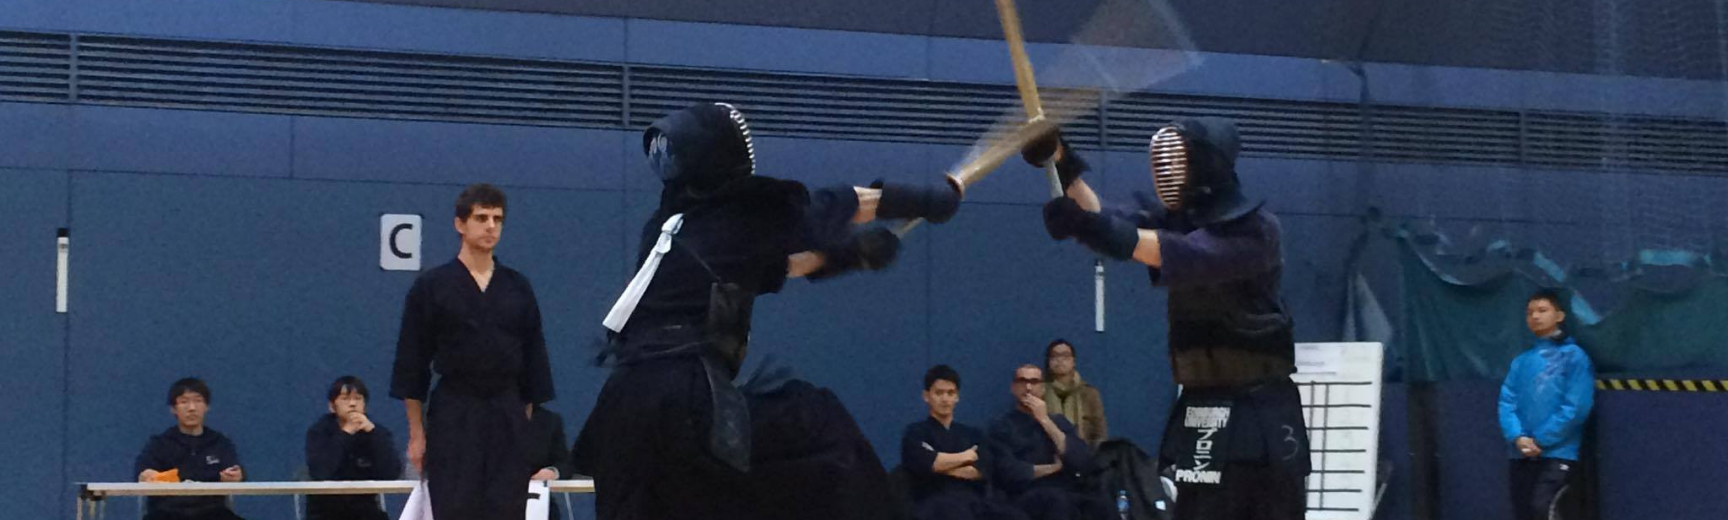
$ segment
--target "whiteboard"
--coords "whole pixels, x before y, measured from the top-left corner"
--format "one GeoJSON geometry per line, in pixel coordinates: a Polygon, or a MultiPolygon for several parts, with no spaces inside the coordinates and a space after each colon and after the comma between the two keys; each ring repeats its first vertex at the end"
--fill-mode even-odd
{"type": "Polygon", "coordinates": [[[1377,494],[1378,444],[1380,429],[1383,347],[1382,343],[1298,343],[1296,347],[1297,374],[1291,377],[1299,386],[1310,443],[1313,472],[1307,480],[1307,518],[1311,520],[1369,520],[1373,515],[1377,494]]]}

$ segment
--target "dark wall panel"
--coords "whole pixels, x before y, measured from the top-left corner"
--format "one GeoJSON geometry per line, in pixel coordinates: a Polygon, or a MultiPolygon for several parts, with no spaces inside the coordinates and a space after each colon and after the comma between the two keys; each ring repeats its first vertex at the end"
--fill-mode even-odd
{"type": "MultiPolygon", "coordinates": [[[[1718,5],[1702,0],[1620,3],[1523,0],[1513,2],[1473,1],[1443,3],[1346,0],[1299,4],[1270,1],[1245,2],[1089,0],[1080,2],[1020,2],[1018,7],[1028,41],[1065,43],[1097,24],[1121,24],[1086,41],[1097,44],[1173,48],[1179,43],[1164,30],[1141,36],[1130,29],[1170,17],[1180,21],[1197,49],[1212,52],[1467,67],[1666,77],[1719,78],[1721,50],[1707,42],[1720,37],[1718,5]]],[[[790,27],[985,39],[1002,38],[995,10],[983,2],[951,0],[932,3],[903,0],[862,4],[830,0],[791,5],[768,1],[718,3],[524,0],[366,0],[374,2],[778,27],[790,27]]]]}
{"type": "Polygon", "coordinates": [[[75,141],[70,139],[72,105],[31,104],[27,103],[0,103],[0,143],[5,143],[5,153],[0,153],[0,167],[15,168],[30,168],[63,169],[69,165],[75,141]]]}
{"type": "Polygon", "coordinates": [[[1700,519],[1717,517],[1728,508],[1728,496],[1721,492],[1721,484],[1728,476],[1720,462],[1728,459],[1728,447],[1719,441],[1722,426],[1728,419],[1721,402],[1721,394],[1627,392],[1598,392],[1596,417],[1599,448],[1597,474],[1601,477],[1601,518],[1655,518],[1700,519]]]}
{"type": "Polygon", "coordinates": [[[289,157],[291,124],[289,116],[112,107],[76,106],[74,110],[72,142],[77,144],[71,160],[73,169],[255,177],[286,177],[294,166],[289,157]]]}
{"type": "Polygon", "coordinates": [[[0,456],[17,470],[0,473],[0,486],[9,516],[47,518],[71,512],[73,490],[65,475],[62,459],[67,442],[65,386],[68,380],[65,352],[67,316],[55,313],[56,229],[67,225],[67,180],[63,171],[0,169],[0,198],[7,205],[8,223],[0,229],[0,261],[11,273],[0,277],[0,349],[6,358],[0,365],[0,389],[7,397],[0,428],[0,438],[13,440],[0,445],[0,456]]]}
{"type": "Polygon", "coordinates": [[[750,27],[730,25],[677,23],[654,20],[629,20],[626,43],[630,60],[635,63],[735,68],[891,77],[923,77],[927,73],[926,42],[919,39],[879,33],[807,31],[777,27],[750,27]],[[838,55],[845,55],[846,59],[834,60],[838,55]]]}
{"type": "Polygon", "coordinates": [[[615,144],[624,132],[588,129],[325,118],[298,118],[293,134],[295,177],[409,183],[437,182],[451,184],[484,181],[500,185],[613,190],[620,189],[618,149],[615,144]]]}

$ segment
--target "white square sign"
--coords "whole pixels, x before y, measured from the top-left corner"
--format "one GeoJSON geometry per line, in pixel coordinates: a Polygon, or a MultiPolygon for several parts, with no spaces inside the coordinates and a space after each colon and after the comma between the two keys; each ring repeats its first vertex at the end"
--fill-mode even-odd
{"type": "Polygon", "coordinates": [[[409,214],[385,214],[380,217],[380,249],[379,253],[380,267],[388,271],[419,271],[421,266],[421,239],[422,221],[421,216],[409,214]]]}

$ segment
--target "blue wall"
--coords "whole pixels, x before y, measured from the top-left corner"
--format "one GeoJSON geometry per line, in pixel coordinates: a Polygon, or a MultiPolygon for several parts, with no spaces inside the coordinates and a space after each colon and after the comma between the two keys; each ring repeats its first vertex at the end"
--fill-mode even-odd
{"type": "MultiPolygon", "coordinates": [[[[1707,41],[1721,36],[1722,5],[1708,0],[1668,0],[1661,2],[1558,2],[1547,0],[1513,0],[1437,2],[1389,2],[1372,0],[1248,1],[1223,3],[1205,0],[1067,0],[1059,2],[1020,2],[1018,7],[1028,42],[1073,42],[1076,34],[1101,25],[1110,27],[1087,39],[1090,44],[1163,48],[1184,44],[1210,52],[1490,68],[1720,79],[1725,71],[1719,66],[1722,50],[1707,41]],[[1129,30],[1124,21],[1136,21],[1135,29],[1145,29],[1147,20],[1168,16],[1180,17],[1185,30],[1129,30]]],[[[727,2],[643,2],[624,0],[350,0],[354,1],[777,27],[790,27],[986,39],[1001,37],[996,11],[975,0],[879,0],[865,4],[843,0],[804,0],[792,5],[772,0],[738,0],[727,2]]]]}
{"type": "MultiPolygon", "coordinates": [[[[505,186],[513,204],[500,258],[531,276],[542,299],[566,430],[577,431],[605,374],[587,365],[601,314],[630,274],[629,256],[658,189],[641,171],[635,132],[0,102],[0,198],[14,214],[0,229],[0,262],[20,275],[0,277],[0,389],[13,396],[0,437],[39,441],[0,444],[0,458],[26,469],[0,475],[0,503],[25,518],[71,518],[72,482],[129,480],[132,458],[147,436],[171,424],[161,395],[174,378],[197,373],[215,387],[211,424],[237,439],[251,479],[286,480],[299,465],[303,428],[323,410],[322,389],[335,376],[352,372],[383,388],[408,273],[380,271],[373,262],[378,213],[419,213],[427,218],[424,249],[431,263],[453,255],[456,235],[441,223],[460,185],[485,180],[505,186]],[[53,314],[53,230],[73,228],[71,314],[53,314]]],[[[1003,387],[1015,365],[1039,360],[1044,342],[1061,335],[1078,343],[1080,371],[1103,390],[1113,433],[1153,446],[1172,394],[1164,361],[1163,294],[1146,287],[1142,270],[1113,263],[1108,272],[1108,334],[1092,334],[1092,256],[1043,238],[1036,208],[1042,183],[1030,169],[1013,163],[974,191],[957,220],[913,234],[892,272],[815,285],[799,282],[760,303],[755,355],[783,357],[807,378],[836,389],[891,466],[900,426],[921,416],[917,378],[930,363],[953,363],[967,378],[960,419],[981,424],[1007,408],[1003,387]]],[[[0,28],[165,36],[475,54],[1012,83],[999,42],[936,37],[453,10],[312,0],[9,0],[0,28]]],[[[1728,197],[1728,179],[1543,170],[1256,159],[1240,165],[1252,193],[1269,195],[1286,228],[1286,289],[1304,342],[1338,339],[1346,252],[1367,207],[1508,236],[1578,259],[1602,253],[1601,242],[1643,245],[1638,218],[1674,199],[1699,210],[1728,197]]],[[[1370,88],[1376,101],[1425,105],[1606,111],[1721,118],[1723,92],[1720,83],[1369,64],[1370,88]]],[[[768,138],[759,141],[762,172],[817,184],[931,177],[962,156],[961,146],[768,138]]],[[[1502,477],[1488,391],[1466,385],[1442,393],[1445,518],[1505,518],[1502,477]]],[[[1339,66],[1305,59],[1208,53],[1200,68],[1159,85],[1162,91],[1257,97],[1354,101],[1360,84],[1339,66]]],[[[1666,443],[1709,443],[1706,426],[1728,420],[1698,399],[1615,395],[1604,400],[1602,437],[1621,455],[1603,459],[1604,474],[1639,475],[1646,456],[1673,455],[1666,443]],[[1673,409],[1715,421],[1679,423],[1673,409]],[[1643,425],[1666,422],[1686,425],[1655,432],[1643,425]]],[[[1696,497],[1652,501],[1656,487],[1604,487],[1609,518],[1703,518],[1696,497]]],[[[1109,194],[1144,187],[1144,158],[1135,152],[1096,153],[1094,181],[1109,194]]],[[[1396,274],[1384,243],[1375,243],[1364,266],[1383,303],[1397,302],[1396,274]]],[[[1402,389],[1388,388],[1386,454],[1402,455],[1402,389]]],[[[236,506],[251,518],[288,518],[286,498],[241,498],[236,506]]],[[[400,406],[382,397],[372,404],[380,423],[402,433],[400,406]]],[[[1395,469],[1384,518],[1405,518],[1401,473],[1395,469]]],[[[1697,217],[1700,237],[1728,230],[1728,216],[1718,209],[1697,217]]],[[[1039,63],[1056,63],[1070,48],[1040,44],[1030,50],[1039,63]]],[[[1691,231],[1647,240],[1697,241],[1691,231]]]]}
{"type": "Polygon", "coordinates": [[[57,172],[17,170],[0,177],[0,189],[16,223],[0,227],[0,239],[10,245],[0,249],[0,263],[19,273],[43,273],[43,275],[0,276],[0,340],[7,360],[0,364],[0,390],[8,396],[1,435],[10,440],[0,454],[21,469],[0,477],[0,488],[7,489],[3,498],[7,509],[31,511],[46,518],[69,501],[62,455],[68,438],[65,387],[67,380],[65,342],[66,320],[54,313],[55,293],[55,229],[65,225],[67,188],[65,174],[57,172]]]}

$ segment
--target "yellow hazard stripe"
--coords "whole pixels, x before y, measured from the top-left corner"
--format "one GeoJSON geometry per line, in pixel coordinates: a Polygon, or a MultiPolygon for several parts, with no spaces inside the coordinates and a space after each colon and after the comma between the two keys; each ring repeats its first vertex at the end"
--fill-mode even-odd
{"type": "Polygon", "coordinates": [[[1636,379],[1602,378],[1595,381],[1596,388],[1600,390],[1623,391],[1710,392],[1728,392],[1728,380],[1692,379],[1636,379]]]}

